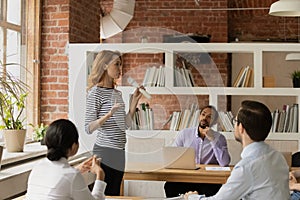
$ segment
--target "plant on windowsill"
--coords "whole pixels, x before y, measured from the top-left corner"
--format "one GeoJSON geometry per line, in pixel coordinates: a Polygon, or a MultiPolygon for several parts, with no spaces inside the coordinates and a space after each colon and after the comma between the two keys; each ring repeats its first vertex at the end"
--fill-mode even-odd
{"type": "Polygon", "coordinates": [[[0,60],[0,114],[1,120],[0,129],[4,137],[6,150],[9,152],[21,152],[23,151],[26,135],[26,131],[24,123],[25,118],[22,114],[25,109],[26,98],[28,94],[28,88],[27,84],[7,71],[6,72],[6,68],[11,65],[16,66],[16,65],[20,66],[19,64],[11,63],[3,64],[0,60]]]}
{"type": "Polygon", "coordinates": [[[291,73],[291,78],[293,82],[293,87],[295,88],[299,88],[300,86],[300,70],[296,70],[291,73]]]}
{"type": "Polygon", "coordinates": [[[42,122],[40,125],[35,126],[32,124],[28,124],[33,127],[33,137],[34,141],[38,141],[42,144],[40,145],[45,145],[44,136],[45,138],[46,131],[48,127],[48,126],[43,124],[42,122]]]}

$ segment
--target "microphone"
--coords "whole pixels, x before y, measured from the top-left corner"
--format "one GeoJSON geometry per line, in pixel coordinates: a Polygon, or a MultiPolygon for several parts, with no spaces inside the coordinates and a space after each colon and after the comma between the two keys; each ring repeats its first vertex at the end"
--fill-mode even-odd
{"type": "Polygon", "coordinates": [[[129,76],[127,80],[129,84],[130,84],[134,87],[138,88],[139,90],[146,98],[151,99],[151,95],[146,91],[144,89],[140,88],[139,87],[138,83],[132,78],[130,77],[129,76]]]}

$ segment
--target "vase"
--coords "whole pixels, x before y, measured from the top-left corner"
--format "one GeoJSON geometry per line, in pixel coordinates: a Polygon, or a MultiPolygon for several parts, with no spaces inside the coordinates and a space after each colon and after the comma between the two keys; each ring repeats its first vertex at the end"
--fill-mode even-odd
{"type": "Polygon", "coordinates": [[[293,87],[295,88],[299,88],[300,86],[300,79],[298,78],[293,78],[293,87]]]}
{"type": "Polygon", "coordinates": [[[20,130],[1,130],[3,134],[6,148],[7,152],[23,152],[23,150],[25,142],[26,134],[26,130],[24,129],[20,130]]]}

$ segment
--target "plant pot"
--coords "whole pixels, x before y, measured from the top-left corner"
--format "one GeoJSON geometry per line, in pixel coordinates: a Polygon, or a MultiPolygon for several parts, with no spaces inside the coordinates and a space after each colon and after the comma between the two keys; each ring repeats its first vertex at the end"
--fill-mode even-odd
{"type": "Polygon", "coordinates": [[[300,79],[298,78],[293,78],[293,87],[295,88],[299,88],[300,86],[300,79]]]}
{"type": "Polygon", "coordinates": [[[1,130],[4,136],[5,143],[7,152],[23,152],[24,145],[26,136],[26,130],[24,129],[22,130],[1,130]]]}

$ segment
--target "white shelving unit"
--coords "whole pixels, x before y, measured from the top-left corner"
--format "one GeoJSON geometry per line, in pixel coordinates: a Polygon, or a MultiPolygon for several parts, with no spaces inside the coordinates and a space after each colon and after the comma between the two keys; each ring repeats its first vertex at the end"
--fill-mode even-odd
{"type": "MultiPolygon", "coordinates": [[[[300,89],[284,87],[270,88],[264,88],[262,78],[263,77],[264,53],[269,52],[300,52],[300,44],[282,43],[186,43],[180,43],[176,44],[170,43],[128,43],[126,44],[69,44],[69,116],[76,124],[80,133],[80,148],[79,152],[89,150],[91,150],[95,140],[95,135],[89,136],[84,132],[84,120],[87,74],[87,67],[93,60],[88,55],[104,50],[117,50],[123,53],[165,53],[165,64],[167,72],[165,79],[166,87],[147,87],[146,89],[150,94],[157,95],[205,95],[209,96],[209,103],[218,107],[218,97],[231,95],[233,97],[237,96],[248,97],[254,97],[264,96],[271,99],[274,97],[294,97],[294,103],[300,104],[300,89]],[[252,61],[254,76],[254,83],[253,87],[247,88],[221,87],[173,87],[173,68],[175,61],[174,56],[176,52],[207,53],[241,53],[250,54],[254,57],[252,61]]],[[[273,145],[278,146],[282,150],[300,149],[299,142],[300,137],[299,133],[270,133],[268,139],[274,141],[273,145]]],[[[165,138],[165,145],[170,145],[178,132],[164,130],[144,131],[138,130],[136,131],[127,131],[127,138],[165,138]]],[[[163,195],[162,183],[144,187],[138,186],[139,190],[128,183],[125,189],[125,195],[141,196],[142,195],[156,197],[154,194],[163,195]],[[142,193],[136,192],[142,190],[142,193]]],[[[233,133],[223,133],[229,142],[234,153],[239,156],[240,145],[234,141],[233,133]]],[[[123,92],[124,102],[128,103],[131,94],[134,90],[134,87],[121,86],[117,88],[123,92]]],[[[297,126],[300,127],[299,121],[297,126]]],[[[128,104],[125,108],[128,109],[128,104]]]]}
{"type": "MultiPolygon", "coordinates": [[[[165,65],[168,72],[166,78],[166,86],[162,88],[160,87],[150,87],[146,88],[150,94],[165,95],[208,95],[210,104],[215,105],[218,109],[218,100],[219,96],[229,95],[236,96],[277,96],[285,97],[283,96],[293,97],[296,99],[294,103],[300,104],[300,89],[296,88],[264,88],[262,80],[263,74],[263,54],[267,52],[300,52],[300,44],[282,43],[200,43],[181,43],[177,44],[169,43],[129,43],[125,44],[70,44],[69,48],[70,62],[70,94],[70,116],[73,116],[74,101],[72,97],[77,94],[82,96],[85,91],[84,83],[86,83],[86,69],[88,57],[87,58],[88,53],[96,53],[104,49],[117,50],[123,53],[165,53],[165,65]],[[248,53],[253,54],[254,87],[249,88],[219,87],[173,87],[173,77],[174,55],[176,52],[205,53],[248,53]],[[81,87],[77,87],[79,82],[81,83],[81,87]],[[77,84],[74,80],[78,80],[77,84]]],[[[124,102],[129,102],[130,94],[134,91],[134,87],[121,87],[123,86],[117,88],[123,92],[124,102]]]]}

